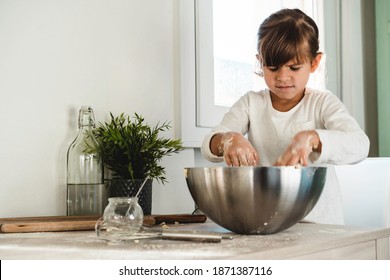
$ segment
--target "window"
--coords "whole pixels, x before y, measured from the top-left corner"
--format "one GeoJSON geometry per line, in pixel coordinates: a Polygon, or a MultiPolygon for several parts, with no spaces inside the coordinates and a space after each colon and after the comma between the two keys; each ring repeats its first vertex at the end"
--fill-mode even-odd
{"type": "MultiPolygon", "coordinates": [[[[198,126],[213,127],[221,120],[222,116],[239,97],[251,90],[259,90],[266,87],[264,80],[254,74],[255,68],[257,48],[257,31],[262,21],[272,13],[282,8],[300,8],[317,22],[321,31],[322,29],[318,16],[319,10],[318,1],[308,0],[275,0],[271,1],[251,0],[199,0],[195,2],[197,15],[195,19],[197,31],[196,35],[197,43],[197,109],[197,122],[198,126]]],[[[325,80],[316,78],[316,83],[325,80]]],[[[320,87],[324,87],[323,82],[320,87]]]]}

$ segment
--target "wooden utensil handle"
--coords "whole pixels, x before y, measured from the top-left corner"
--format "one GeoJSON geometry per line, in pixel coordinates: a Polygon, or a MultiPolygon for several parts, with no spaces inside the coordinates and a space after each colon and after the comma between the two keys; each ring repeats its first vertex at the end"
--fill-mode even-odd
{"type": "Polygon", "coordinates": [[[35,232],[67,231],[86,230],[91,230],[95,228],[96,221],[60,221],[58,222],[52,222],[20,223],[14,223],[4,224],[0,225],[0,232],[5,233],[13,233],[20,232],[18,233],[35,232]]]}
{"type": "Polygon", "coordinates": [[[6,218],[0,218],[0,224],[4,223],[13,222],[29,222],[27,221],[35,222],[44,221],[42,222],[53,221],[65,221],[69,220],[73,221],[82,220],[93,220],[97,221],[101,216],[102,215],[89,215],[85,216],[40,216],[26,217],[6,218]]]}

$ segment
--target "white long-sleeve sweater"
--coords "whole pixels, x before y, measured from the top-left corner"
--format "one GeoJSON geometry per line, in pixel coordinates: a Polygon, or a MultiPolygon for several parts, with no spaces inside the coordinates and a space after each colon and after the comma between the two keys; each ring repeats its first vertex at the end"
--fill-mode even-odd
{"type": "MultiPolygon", "coordinates": [[[[257,151],[260,159],[260,166],[270,166],[275,163],[285,150],[296,133],[305,130],[314,130],[318,133],[322,146],[321,154],[311,154],[312,165],[347,164],[358,163],[367,157],[370,143],[368,138],[356,121],[348,112],[345,106],[335,95],[328,91],[321,91],[307,88],[301,101],[293,108],[287,112],[281,112],[273,109],[269,89],[258,92],[249,92],[243,96],[232,106],[219,125],[212,129],[210,133],[205,136],[202,146],[202,155],[211,162],[220,162],[224,159],[211,154],[210,141],[215,134],[220,132],[235,131],[247,136],[249,140],[257,151]]],[[[343,224],[341,202],[341,196],[337,178],[334,169],[329,165],[327,180],[319,202],[306,219],[315,222],[343,224]]]]}

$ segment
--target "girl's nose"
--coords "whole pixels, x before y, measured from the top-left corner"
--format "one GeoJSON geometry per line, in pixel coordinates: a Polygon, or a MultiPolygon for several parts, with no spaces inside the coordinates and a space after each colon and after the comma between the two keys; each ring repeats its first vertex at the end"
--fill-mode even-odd
{"type": "Polygon", "coordinates": [[[280,67],[277,72],[276,79],[279,81],[284,81],[289,80],[290,76],[289,74],[288,67],[283,67],[285,66],[281,67],[280,67]]]}

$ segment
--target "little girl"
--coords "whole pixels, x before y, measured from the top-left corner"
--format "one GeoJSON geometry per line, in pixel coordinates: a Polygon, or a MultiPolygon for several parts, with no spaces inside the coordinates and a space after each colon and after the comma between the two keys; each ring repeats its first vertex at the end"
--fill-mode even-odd
{"type": "MultiPolygon", "coordinates": [[[[299,9],[283,9],[271,15],[261,24],[258,34],[258,51],[257,58],[261,66],[260,76],[264,78],[268,89],[257,92],[249,92],[240,98],[225,115],[221,123],[217,126],[205,137],[202,147],[202,155],[211,162],[225,161],[228,166],[269,166],[343,164],[352,164],[363,160],[367,157],[369,149],[369,139],[339,99],[329,91],[322,91],[306,87],[310,74],[314,72],[319,65],[322,55],[319,51],[319,38],[318,29],[314,21],[299,9]]],[[[343,224],[340,190],[334,168],[329,165],[327,180],[321,198],[306,220],[324,223],[343,224]]]]}

